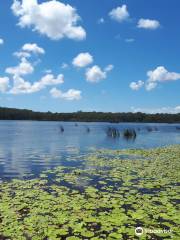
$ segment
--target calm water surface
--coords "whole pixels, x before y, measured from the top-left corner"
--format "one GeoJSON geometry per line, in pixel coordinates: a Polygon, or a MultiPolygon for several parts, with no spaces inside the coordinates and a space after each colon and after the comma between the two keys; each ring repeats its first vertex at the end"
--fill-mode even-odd
{"type": "Polygon", "coordinates": [[[60,165],[67,165],[66,160],[68,157],[73,159],[94,149],[106,148],[111,149],[134,148],[148,148],[164,146],[174,144],[180,144],[180,124],[145,124],[123,123],[118,124],[102,123],[80,123],[76,124],[71,122],[67,123],[57,122],[13,121],[0,121],[0,181],[15,178],[23,178],[25,174],[32,174],[37,175],[44,170],[60,165]],[[137,130],[137,138],[134,140],[127,140],[122,137],[115,139],[107,137],[106,131],[109,126],[117,127],[121,131],[126,128],[133,128],[137,130]],[[157,127],[156,131],[149,132],[146,128],[149,127],[157,127]],[[63,126],[65,132],[61,132],[61,126],[63,126]],[[88,127],[90,131],[87,131],[88,127]]]}

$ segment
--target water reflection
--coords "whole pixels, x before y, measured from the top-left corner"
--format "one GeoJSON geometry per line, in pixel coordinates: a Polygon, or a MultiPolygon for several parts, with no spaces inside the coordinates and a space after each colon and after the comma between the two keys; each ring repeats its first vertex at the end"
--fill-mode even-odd
{"type": "Polygon", "coordinates": [[[47,122],[17,121],[0,121],[0,179],[22,178],[26,173],[38,175],[42,171],[60,165],[67,165],[66,157],[76,159],[80,155],[92,149],[107,148],[111,149],[132,148],[145,148],[161,146],[180,143],[180,131],[177,129],[180,125],[158,124],[126,124],[90,123],[69,123],[47,122]],[[116,129],[120,132],[120,136],[123,136],[124,129],[136,129],[137,137],[135,138],[125,138],[121,137],[115,138],[111,138],[107,137],[106,130],[107,128],[116,129]],[[148,131],[147,129],[153,129],[152,131],[148,131]]]}

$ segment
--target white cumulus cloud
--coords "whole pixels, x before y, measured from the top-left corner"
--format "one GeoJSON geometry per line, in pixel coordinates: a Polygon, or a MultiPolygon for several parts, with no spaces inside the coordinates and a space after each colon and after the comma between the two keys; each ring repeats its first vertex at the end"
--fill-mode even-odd
{"type": "Polygon", "coordinates": [[[163,83],[161,82],[173,81],[180,80],[180,73],[173,72],[169,72],[164,66],[159,66],[155,69],[147,72],[147,74],[148,78],[146,84],[146,90],[151,91],[149,90],[155,89],[159,82],[163,83]]]}
{"type": "Polygon", "coordinates": [[[152,82],[158,82],[171,81],[180,80],[180,73],[173,72],[169,72],[164,66],[158,66],[157,68],[151,71],[148,71],[147,75],[149,78],[148,80],[152,82]]]}
{"type": "Polygon", "coordinates": [[[109,14],[109,15],[111,18],[112,19],[116,21],[121,23],[122,22],[128,19],[130,15],[129,14],[128,9],[127,11],[127,7],[126,5],[122,5],[120,8],[120,6],[116,8],[112,9],[112,10],[109,14]]]}
{"type": "Polygon", "coordinates": [[[49,85],[53,85],[60,84],[64,83],[64,78],[63,74],[59,74],[56,79],[53,74],[48,74],[44,76],[41,78],[41,79],[40,83],[45,86],[49,85]]]}
{"type": "Polygon", "coordinates": [[[157,83],[155,82],[147,81],[145,85],[146,90],[149,91],[150,91],[157,87],[157,83]]]}
{"type": "Polygon", "coordinates": [[[160,25],[159,21],[156,20],[146,19],[141,18],[138,22],[137,27],[140,28],[149,29],[154,30],[160,27],[160,25]]]}
{"type": "Polygon", "coordinates": [[[44,76],[40,79],[40,80],[33,83],[28,82],[30,81],[26,81],[20,76],[13,76],[14,84],[10,91],[10,93],[15,94],[25,94],[34,93],[39,91],[43,89],[48,86],[57,85],[62,84],[64,81],[64,76],[61,74],[56,77],[52,74],[48,74],[44,76]]]}
{"type": "Polygon", "coordinates": [[[140,80],[137,82],[131,82],[130,85],[129,85],[132,90],[136,90],[136,91],[140,89],[144,84],[144,82],[140,80]]]}
{"type": "Polygon", "coordinates": [[[3,45],[4,43],[4,41],[1,37],[0,39],[0,45],[3,45]]]}
{"type": "Polygon", "coordinates": [[[108,65],[103,71],[98,65],[94,65],[93,67],[87,69],[85,75],[86,75],[86,79],[88,82],[95,83],[100,82],[102,80],[107,78],[107,72],[111,71],[113,69],[113,65],[108,65]]]}
{"type": "Polygon", "coordinates": [[[166,113],[175,114],[180,113],[180,105],[173,107],[166,106],[168,107],[151,108],[139,108],[131,107],[131,110],[134,112],[141,112],[153,114],[160,113],[166,113]]]}
{"type": "Polygon", "coordinates": [[[147,73],[147,77],[148,77],[144,84],[144,82],[140,81],[136,82],[132,82],[130,85],[130,88],[134,90],[138,90],[144,85],[145,85],[145,89],[148,91],[150,91],[157,87],[159,83],[162,83],[167,82],[180,80],[180,73],[173,72],[169,72],[164,66],[159,66],[153,70],[148,71],[147,73]]]}
{"type": "Polygon", "coordinates": [[[104,71],[107,72],[112,71],[114,69],[114,65],[110,64],[109,65],[105,67],[104,71]]]}
{"type": "Polygon", "coordinates": [[[68,100],[70,101],[75,100],[80,100],[81,98],[81,92],[80,90],[70,89],[66,92],[61,92],[63,91],[56,89],[58,88],[52,88],[50,91],[51,96],[54,98],[68,100]]]}
{"type": "Polygon", "coordinates": [[[39,46],[35,43],[27,43],[23,45],[19,51],[13,53],[14,56],[21,59],[24,58],[29,58],[33,55],[32,54],[38,55],[41,54],[45,54],[45,50],[41,47],[39,46]]]}
{"type": "Polygon", "coordinates": [[[65,4],[59,1],[53,0],[48,1],[44,2],[38,4],[38,0],[14,0],[11,8],[15,16],[17,16],[19,19],[18,25],[23,28],[27,27],[32,29],[37,32],[48,37],[53,40],[57,40],[61,39],[65,37],[70,39],[81,40],[85,39],[86,35],[85,29],[77,24],[80,19],[80,17],[77,13],[75,8],[68,4],[65,4]]]}
{"type": "Polygon", "coordinates": [[[20,63],[18,63],[20,64],[14,67],[10,67],[6,68],[5,72],[12,75],[16,75],[18,76],[30,74],[34,71],[34,68],[30,62],[29,61],[28,62],[26,58],[22,58],[20,63]]]}
{"type": "Polygon", "coordinates": [[[92,63],[93,61],[93,56],[91,55],[87,52],[83,53],[78,54],[73,60],[72,63],[75,67],[81,67],[79,68],[85,67],[92,63]]]}
{"type": "Polygon", "coordinates": [[[22,58],[30,58],[31,56],[31,54],[27,52],[21,51],[17,52],[15,52],[12,54],[16,57],[21,59],[22,58]]]}
{"type": "Polygon", "coordinates": [[[9,84],[9,78],[7,77],[0,77],[0,92],[4,93],[8,90],[9,84]]]}
{"type": "Polygon", "coordinates": [[[45,54],[45,50],[37,45],[36,43],[27,43],[23,45],[22,48],[23,51],[32,53],[37,54],[45,54]]]}
{"type": "Polygon", "coordinates": [[[38,54],[43,54],[45,53],[44,49],[40,48],[37,44],[26,44],[20,49],[22,50],[13,54],[19,58],[20,58],[18,65],[11,67],[7,67],[4,72],[10,75],[10,77],[0,77],[0,92],[12,94],[28,94],[37,92],[47,87],[52,86],[56,86],[61,84],[64,83],[64,75],[60,74],[56,76],[53,74],[51,70],[47,70],[45,71],[45,75],[40,78],[39,80],[33,81],[29,81],[25,80],[25,76],[32,74],[34,70],[35,63],[31,63],[27,58],[31,56],[31,53],[38,54]]]}

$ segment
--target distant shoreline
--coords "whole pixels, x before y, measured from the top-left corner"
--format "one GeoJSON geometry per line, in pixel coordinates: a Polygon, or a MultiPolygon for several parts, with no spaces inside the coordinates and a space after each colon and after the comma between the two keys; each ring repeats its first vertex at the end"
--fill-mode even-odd
{"type": "Polygon", "coordinates": [[[104,112],[83,112],[81,111],[69,113],[63,113],[41,112],[36,112],[31,110],[25,109],[8,108],[0,107],[0,120],[20,120],[27,121],[25,120],[36,121],[45,121],[78,122],[96,122],[119,123],[124,123],[122,122],[131,123],[180,123],[180,113],[176,114],[159,113],[155,114],[148,114],[139,112],[135,113],[129,112],[118,113],[104,112]]]}
{"type": "Polygon", "coordinates": [[[22,122],[20,121],[25,122],[49,122],[70,123],[78,124],[79,123],[95,123],[93,124],[99,123],[116,124],[142,124],[140,123],[145,124],[167,124],[171,125],[174,124],[178,124],[179,126],[180,122],[116,122],[100,121],[73,121],[69,120],[65,121],[61,120],[40,120],[32,119],[34,120],[28,119],[0,119],[0,122],[6,121],[13,122],[17,121],[22,122]]]}

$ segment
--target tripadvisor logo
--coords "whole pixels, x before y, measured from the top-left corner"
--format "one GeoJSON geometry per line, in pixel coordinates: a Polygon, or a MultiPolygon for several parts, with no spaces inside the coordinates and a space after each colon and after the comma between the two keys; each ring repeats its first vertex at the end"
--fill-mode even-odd
{"type": "Polygon", "coordinates": [[[142,227],[139,227],[135,228],[135,233],[137,236],[141,236],[143,233],[144,232],[142,227]]]}
{"type": "Polygon", "coordinates": [[[172,232],[172,230],[170,229],[150,229],[144,228],[144,229],[141,227],[137,227],[136,229],[135,227],[135,232],[136,236],[141,236],[141,235],[149,233],[150,234],[154,233],[165,234],[171,234],[172,232]]]}

